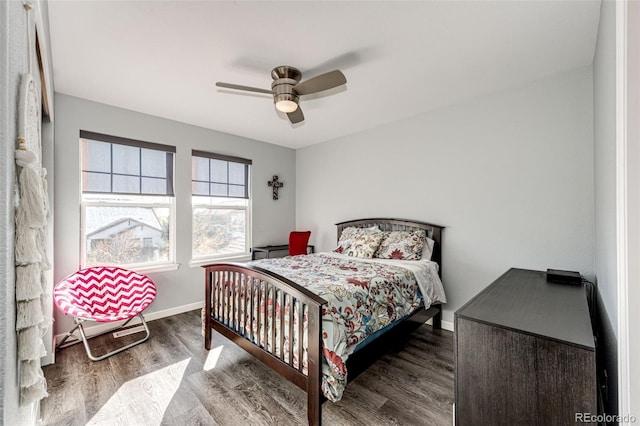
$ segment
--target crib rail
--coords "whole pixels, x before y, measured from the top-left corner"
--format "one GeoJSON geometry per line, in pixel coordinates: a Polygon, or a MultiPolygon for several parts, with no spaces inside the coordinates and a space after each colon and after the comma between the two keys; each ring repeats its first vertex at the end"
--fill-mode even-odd
{"type": "Polygon", "coordinates": [[[327,301],[292,281],[264,269],[231,263],[218,263],[204,266],[206,272],[205,311],[205,349],[211,350],[211,329],[215,330],[230,339],[293,383],[307,392],[309,400],[309,424],[320,424],[321,400],[320,382],[321,378],[321,308],[327,301]],[[305,321],[307,326],[306,332],[304,328],[305,321]]]}

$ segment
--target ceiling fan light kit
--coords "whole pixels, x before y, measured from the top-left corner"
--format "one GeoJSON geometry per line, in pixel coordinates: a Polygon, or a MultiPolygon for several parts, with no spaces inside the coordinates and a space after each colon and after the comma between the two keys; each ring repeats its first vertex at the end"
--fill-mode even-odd
{"type": "Polygon", "coordinates": [[[296,96],[296,100],[288,99],[282,99],[280,95],[278,98],[280,98],[275,101],[276,108],[280,111],[285,113],[289,113],[295,111],[298,107],[297,98],[296,96]]]}
{"type": "Polygon", "coordinates": [[[269,93],[273,95],[274,102],[277,110],[286,113],[289,119],[292,124],[298,123],[304,121],[304,116],[299,105],[299,96],[316,93],[346,84],[346,79],[342,72],[338,70],[331,71],[300,83],[302,73],[297,68],[284,65],[275,68],[271,71],[271,75],[274,80],[271,85],[271,91],[263,89],[227,83],[216,82],[216,86],[225,88],[262,93],[269,93]]]}

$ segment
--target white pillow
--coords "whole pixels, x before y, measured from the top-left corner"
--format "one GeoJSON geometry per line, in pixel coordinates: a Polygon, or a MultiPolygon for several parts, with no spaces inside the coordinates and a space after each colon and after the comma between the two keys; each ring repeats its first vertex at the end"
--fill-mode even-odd
{"type": "Polygon", "coordinates": [[[431,260],[433,254],[433,250],[435,243],[435,241],[427,236],[426,241],[426,243],[423,249],[421,257],[421,260],[431,260]]]}

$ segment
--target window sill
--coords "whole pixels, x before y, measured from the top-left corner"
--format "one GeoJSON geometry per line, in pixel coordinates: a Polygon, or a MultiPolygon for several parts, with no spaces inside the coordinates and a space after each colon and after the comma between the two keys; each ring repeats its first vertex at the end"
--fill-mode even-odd
{"type": "Polygon", "coordinates": [[[226,257],[212,258],[192,260],[189,262],[189,266],[193,268],[219,262],[247,262],[251,260],[251,254],[242,254],[244,255],[226,257]]]}
{"type": "Polygon", "coordinates": [[[178,270],[181,264],[174,263],[169,264],[165,264],[155,265],[136,267],[130,268],[137,272],[150,273],[169,272],[178,270]]]}

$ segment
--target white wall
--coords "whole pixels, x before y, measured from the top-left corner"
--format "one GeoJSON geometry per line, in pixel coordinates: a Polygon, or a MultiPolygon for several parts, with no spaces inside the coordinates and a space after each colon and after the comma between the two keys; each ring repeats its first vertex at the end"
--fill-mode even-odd
{"type": "Polygon", "coordinates": [[[596,280],[598,287],[598,302],[600,335],[599,356],[599,372],[606,368],[609,379],[608,392],[604,395],[605,411],[614,414],[618,412],[617,401],[617,317],[618,313],[617,300],[617,256],[616,221],[617,217],[616,206],[616,53],[615,30],[615,2],[610,0],[602,1],[597,42],[593,65],[594,81],[594,192],[595,246],[594,251],[596,280]]]}
{"type": "Polygon", "coordinates": [[[640,351],[640,330],[637,326],[640,321],[640,313],[637,308],[640,301],[640,261],[640,181],[640,88],[640,9],[640,3],[636,1],[616,2],[616,52],[617,124],[616,128],[617,156],[617,190],[618,270],[617,304],[618,316],[617,326],[618,346],[619,410],[621,415],[634,416],[629,423],[636,423],[640,414],[640,362],[637,355],[640,351]]]}
{"type": "Polygon", "coordinates": [[[0,148],[0,280],[2,284],[0,292],[0,341],[6,344],[6,350],[0,351],[0,389],[4,390],[0,399],[0,419],[4,422],[14,416],[9,415],[18,406],[16,377],[17,360],[15,347],[16,343],[15,330],[15,290],[11,283],[15,283],[14,256],[14,240],[15,236],[13,191],[15,183],[15,166],[13,155],[17,133],[15,108],[19,81],[19,74],[24,68],[24,55],[14,55],[18,49],[25,48],[21,38],[16,38],[16,33],[24,31],[25,23],[20,20],[14,21],[17,17],[17,3],[0,2],[0,111],[0,148]]]}
{"type": "Polygon", "coordinates": [[[511,266],[543,270],[549,267],[576,270],[590,277],[594,275],[593,254],[594,236],[593,193],[592,74],[590,67],[575,70],[521,87],[473,100],[373,130],[298,150],[296,157],[296,225],[312,230],[317,248],[328,251],[335,248],[335,222],[366,217],[390,217],[416,219],[446,226],[443,236],[443,279],[449,302],[444,308],[444,320],[452,321],[454,311],[511,266]]]}
{"type": "Polygon", "coordinates": [[[595,266],[599,289],[606,311],[607,317],[612,319],[613,330],[617,334],[615,319],[617,317],[616,232],[616,98],[615,5],[613,1],[605,0],[602,4],[596,51],[594,59],[594,165],[595,191],[595,266]]]}
{"type": "MultiPolygon", "coordinates": [[[[146,313],[152,314],[198,303],[204,301],[204,273],[201,267],[189,267],[191,251],[191,149],[198,149],[252,159],[251,179],[253,214],[253,245],[285,242],[295,223],[295,151],[290,149],[131,111],[56,93],[55,98],[56,119],[55,138],[56,143],[55,160],[56,173],[55,188],[56,217],[55,224],[56,239],[55,274],[56,281],[77,270],[79,265],[80,219],[80,156],[79,130],[84,130],[176,146],[175,177],[177,227],[177,262],[181,265],[177,271],[149,274],[159,288],[157,298],[146,313]],[[280,200],[272,201],[272,193],[266,182],[276,173],[286,185],[280,190],[280,200]]],[[[71,320],[56,312],[55,333],[62,333],[71,326],[71,320]]]]}

